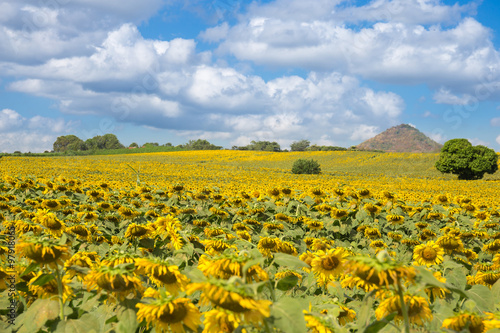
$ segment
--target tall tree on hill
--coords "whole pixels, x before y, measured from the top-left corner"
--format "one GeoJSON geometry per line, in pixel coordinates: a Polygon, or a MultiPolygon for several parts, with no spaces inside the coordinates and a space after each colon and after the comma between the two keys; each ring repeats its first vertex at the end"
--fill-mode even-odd
{"type": "Polygon", "coordinates": [[[53,144],[53,148],[54,152],[60,152],[73,151],[86,150],[86,146],[84,141],[74,135],[67,135],[65,136],[59,136],[53,144]]]}

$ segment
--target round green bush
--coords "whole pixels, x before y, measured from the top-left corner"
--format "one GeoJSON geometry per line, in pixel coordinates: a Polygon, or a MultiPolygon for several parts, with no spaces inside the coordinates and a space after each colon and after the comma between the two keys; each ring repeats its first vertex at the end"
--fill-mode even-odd
{"type": "Polygon", "coordinates": [[[318,174],[321,172],[321,168],[318,162],[312,159],[309,160],[305,159],[299,159],[294,162],[294,163],[292,167],[292,173],[297,174],[318,174]]]}

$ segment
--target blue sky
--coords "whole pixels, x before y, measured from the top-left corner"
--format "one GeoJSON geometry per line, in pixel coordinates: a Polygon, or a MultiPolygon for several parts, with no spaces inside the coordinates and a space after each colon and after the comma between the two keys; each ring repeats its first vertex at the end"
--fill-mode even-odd
{"type": "Polygon", "coordinates": [[[350,147],[396,125],[407,122],[439,142],[462,137],[500,152],[500,2],[493,0],[474,1],[422,0],[279,0],[273,1],[197,0],[144,0],[138,5],[136,0],[62,0],[38,1],[0,0],[0,152],[12,152],[16,150],[38,152],[50,150],[57,136],[74,134],[85,140],[96,135],[114,133],[123,144],[152,142],[180,144],[192,139],[203,138],[221,146],[246,145],[252,140],[278,141],[284,149],[296,140],[307,139],[316,144],[350,147]]]}

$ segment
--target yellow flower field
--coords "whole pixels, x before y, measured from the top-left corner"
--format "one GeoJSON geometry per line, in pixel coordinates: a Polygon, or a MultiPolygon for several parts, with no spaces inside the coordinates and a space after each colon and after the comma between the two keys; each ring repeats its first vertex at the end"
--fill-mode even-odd
{"type": "Polygon", "coordinates": [[[3,158],[0,163],[0,331],[29,332],[293,332],[462,332],[483,332],[500,328],[500,224],[499,174],[475,181],[459,181],[450,176],[442,176],[432,166],[438,155],[355,152],[272,153],[240,151],[191,151],[134,155],[63,157],[3,158]],[[321,175],[292,175],[291,166],[298,157],[319,160],[323,171],[321,175]]]}

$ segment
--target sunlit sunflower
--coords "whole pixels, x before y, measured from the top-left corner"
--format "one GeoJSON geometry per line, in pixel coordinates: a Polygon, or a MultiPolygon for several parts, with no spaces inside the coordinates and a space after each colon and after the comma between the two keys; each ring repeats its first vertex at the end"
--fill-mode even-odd
{"type": "Polygon", "coordinates": [[[200,298],[200,305],[210,305],[230,311],[241,318],[247,323],[257,326],[261,325],[266,317],[270,317],[270,306],[273,302],[266,300],[258,300],[253,297],[251,290],[247,290],[245,286],[238,283],[221,280],[208,280],[207,282],[201,283],[191,283],[187,288],[187,293],[190,294],[198,290],[202,291],[200,298]]]}
{"type": "Polygon", "coordinates": [[[398,242],[402,239],[403,235],[399,233],[394,232],[390,232],[386,235],[390,238],[397,242],[398,242]]]}
{"type": "Polygon", "coordinates": [[[278,247],[278,250],[279,252],[295,256],[299,255],[298,254],[297,250],[293,243],[286,241],[280,241],[280,243],[278,247]]]}
{"type": "Polygon", "coordinates": [[[55,240],[44,236],[39,237],[28,237],[21,240],[15,245],[16,253],[22,253],[24,256],[40,265],[46,265],[55,268],[59,265],[63,265],[64,261],[68,259],[69,257],[68,249],[66,245],[62,245],[55,240]]]}
{"type": "Polygon", "coordinates": [[[103,259],[102,260],[102,265],[114,267],[115,266],[127,263],[135,263],[137,256],[128,252],[124,251],[116,251],[115,253],[109,254],[103,259]]]}
{"type": "Polygon", "coordinates": [[[381,211],[381,208],[378,206],[371,203],[366,203],[363,207],[363,209],[369,213],[369,214],[373,216],[377,214],[381,211]]]}
{"type": "Polygon", "coordinates": [[[113,267],[102,265],[91,270],[89,274],[85,276],[84,283],[86,286],[88,291],[95,289],[99,291],[105,290],[121,300],[125,299],[129,295],[134,293],[137,297],[143,292],[144,288],[141,281],[134,273],[134,265],[129,264],[127,265],[120,265],[113,267]]]}
{"type": "Polygon", "coordinates": [[[55,214],[51,212],[47,209],[39,209],[35,214],[32,221],[41,225],[45,227],[48,232],[52,235],[56,237],[61,237],[62,234],[66,227],[63,221],[57,218],[55,214]]]}
{"type": "Polygon", "coordinates": [[[356,312],[353,310],[343,305],[339,304],[340,310],[341,310],[338,315],[337,319],[338,319],[340,325],[345,325],[350,322],[353,322],[356,318],[356,312]]]}
{"type": "Polygon", "coordinates": [[[325,286],[334,278],[338,276],[344,272],[345,268],[346,258],[349,254],[345,249],[341,248],[334,249],[330,249],[326,251],[319,251],[315,253],[315,258],[311,261],[312,272],[314,272],[317,281],[320,286],[325,286]]]}
{"type": "Polygon", "coordinates": [[[284,225],[280,223],[268,222],[266,223],[264,223],[263,228],[269,231],[278,231],[276,230],[283,231],[284,229],[284,225]]]}
{"type": "Polygon", "coordinates": [[[308,220],[306,223],[307,228],[311,230],[315,230],[318,231],[323,229],[324,228],[324,224],[322,221],[314,220],[310,219],[312,220],[308,220]]]}
{"type": "Polygon", "coordinates": [[[138,308],[137,315],[137,319],[139,322],[146,321],[147,328],[154,327],[156,332],[162,332],[185,333],[184,325],[192,331],[196,332],[201,322],[200,318],[201,314],[194,304],[187,298],[179,298],[175,299],[172,295],[162,295],[160,298],[150,303],[139,303],[135,306],[138,308]]]}
{"type": "Polygon", "coordinates": [[[205,252],[209,255],[216,255],[221,253],[230,248],[235,249],[236,249],[236,246],[229,243],[222,239],[217,239],[213,240],[204,240],[200,242],[205,246],[205,252]]]}
{"type": "MultiPolygon", "coordinates": [[[[410,323],[422,326],[424,325],[426,321],[431,321],[433,317],[427,301],[423,296],[404,295],[404,302],[406,306],[410,323]]],[[[377,319],[379,320],[396,311],[396,315],[394,319],[397,322],[403,322],[403,312],[401,306],[401,298],[397,295],[383,300],[379,305],[375,311],[377,319]]]]}
{"type": "Polygon", "coordinates": [[[498,313],[494,314],[496,313],[485,312],[486,317],[483,319],[483,323],[485,327],[485,330],[488,331],[496,328],[500,328],[500,319],[498,313]]]}
{"type": "MultiPolygon", "coordinates": [[[[35,294],[40,298],[56,298],[59,296],[58,283],[54,273],[52,276],[52,279],[42,285],[35,285],[34,283],[44,272],[40,271],[28,282],[28,286],[30,291],[35,294]]],[[[63,303],[74,296],[73,291],[69,285],[71,280],[66,274],[61,280],[63,303]]]]}
{"type": "MultiPolygon", "coordinates": [[[[242,323],[241,319],[232,312],[222,309],[213,309],[209,311],[202,314],[204,315],[204,322],[203,320],[204,328],[203,333],[233,333],[242,323]]],[[[240,332],[245,333],[247,332],[244,328],[240,332]]]]}
{"type": "Polygon", "coordinates": [[[298,280],[298,284],[300,284],[302,280],[302,275],[299,273],[295,271],[288,269],[286,269],[284,270],[275,274],[275,278],[277,281],[285,278],[292,277],[296,277],[298,280]]]}
{"type": "Polygon", "coordinates": [[[136,211],[124,206],[122,206],[118,208],[118,212],[123,218],[128,219],[132,219],[141,214],[137,211],[136,211]]]}
{"type": "Polygon", "coordinates": [[[449,318],[445,319],[442,324],[442,327],[445,328],[451,329],[455,331],[460,332],[465,329],[472,333],[480,333],[485,331],[485,326],[482,318],[476,314],[470,313],[463,313],[456,316],[449,318]]]}
{"type": "Polygon", "coordinates": [[[303,270],[309,273],[311,271],[311,267],[312,261],[315,257],[315,254],[311,252],[307,251],[304,251],[299,257],[299,259],[308,265],[310,267],[302,267],[302,271],[303,270]]]}
{"type": "Polygon", "coordinates": [[[205,255],[201,256],[198,262],[198,268],[208,277],[213,277],[223,279],[228,279],[233,276],[243,277],[245,276],[247,282],[257,281],[256,282],[268,280],[268,273],[258,264],[252,265],[244,271],[243,269],[248,261],[254,259],[246,253],[225,253],[211,258],[205,255]]]}
{"type": "Polygon", "coordinates": [[[487,244],[484,244],[483,247],[482,251],[485,252],[492,254],[494,254],[500,251],[500,239],[495,239],[495,240],[487,244]]]}
{"type": "Polygon", "coordinates": [[[86,222],[92,222],[97,220],[99,216],[98,214],[92,211],[83,211],[85,212],[81,212],[77,213],[77,217],[81,219],[86,222]]]}
{"type": "Polygon", "coordinates": [[[311,245],[309,247],[311,250],[316,251],[325,251],[333,247],[334,245],[334,241],[323,237],[321,238],[313,238],[311,245]]]}
{"type": "Polygon", "coordinates": [[[41,204],[41,207],[46,209],[54,211],[60,208],[61,206],[60,202],[58,200],[50,199],[44,199],[41,204]]]}
{"type": "Polygon", "coordinates": [[[77,235],[75,236],[79,239],[87,240],[89,237],[91,233],[89,229],[87,229],[85,225],[74,225],[74,226],[67,228],[66,231],[70,234],[77,235]]]}
{"type": "Polygon", "coordinates": [[[430,241],[425,244],[422,244],[415,247],[413,251],[413,259],[420,265],[427,265],[425,266],[437,265],[443,262],[444,251],[439,245],[432,241],[430,241]]]}
{"type": "Polygon", "coordinates": [[[364,230],[364,236],[370,239],[376,239],[381,238],[381,234],[379,229],[374,227],[366,227],[364,230]]]}
{"type": "Polygon", "coordinates": [[[146,276],[159,287],[162,286],[172,295],[177,295],[180,291],[184,291],[190,280],[180,272],[178,266],[169,264],[168,261],[157,258],[139,258],[135,260],[136,269],[138,273],[146,276]]]}

